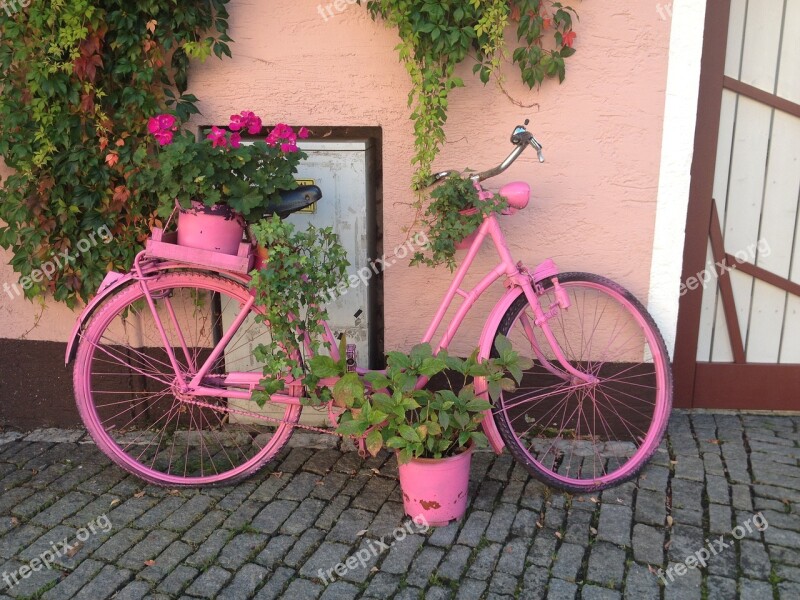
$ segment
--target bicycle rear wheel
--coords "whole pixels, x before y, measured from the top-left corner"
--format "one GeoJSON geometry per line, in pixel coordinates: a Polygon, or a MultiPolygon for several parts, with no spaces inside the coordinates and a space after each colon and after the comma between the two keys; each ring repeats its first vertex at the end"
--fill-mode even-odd
{"type": "MultiPolygon", "coordinates": [[[[617,485],[635,477],[658,448],[667,425],[672,401],[672,377],[668,353],[662,338],[652,318],[634,296],[610,280],[585,273],[567,273],[558,278],[571,300],[570,309],[559,311],[549,324],[570,365],[580,372],[594,375],[598,383],[588,383],[569,374],[557,360],[541,329],[535,326],[532,311],[525,295],[521,295],[507,311],[490,343],[500,334],[507,335],[516,350],[533,361],[533,368],[524,373],[522,384],[514,393],[505,392],[494,407],[493,414],[499,431],[511,454],[533,474],[551,486],[573,492],[589,492],[617,485]]],[[[555,303],[553,284],[548,280],[540,300],[545,311],[555,303]]]]}
{"type": "MultiPolygon", "coordinates": [[[[74,385],[78,409],[94,441],[116,464],[145,480],[159,485],[184,486],[227,484],[246,478],[275,456],[287,442],[300,415],[301,406],[268,403],[265,411],[249,400],[188,396],[178,390],[176,374],[138,281],[109,299],[91,320],[82,334],[74,369],[74,385]],[[274,420],[259,418],[266,414],[274,420]]],[[[169,343],[187,382],[195,375],[251,296],[245,285],[220,276],[199,272],[167,272],[147,281],[169,343]]],[[[215,364],[205,386],[223,389],[222,382],[229,373],[260,373],[260,367],[252,357],[250,347],[269,340],[268,324],[255,322],[258,308],[254,308],[215,364]]]]}

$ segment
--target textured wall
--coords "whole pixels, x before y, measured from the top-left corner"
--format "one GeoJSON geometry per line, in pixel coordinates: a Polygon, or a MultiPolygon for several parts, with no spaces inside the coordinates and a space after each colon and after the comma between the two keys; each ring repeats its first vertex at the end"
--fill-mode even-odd
{"type": "MultiPolygon", "coordinates": [[[[503,220],[514,254],[533,264],[551,255],[565,270],[589,270],[611,275],[644,299],[648,294],[657,193],[668,54],[669,22],[662,20],[651,2],[618,0],[611,9],[607,3],[589,0],[576,4],[579,12],[577,54],[569,61],[567,81],[561,86],[552,81],[534,93],[521,86],[512,67],[507,67],[507,91],[522,104],[539,103],[537,108],[519,108],[494,86],[483,87],[466,66],[461,74],[469,86],[453,93],[447,130],[449,142],[436,166],[443,168],[485,168],[499,163],[510,149],[508,138],[513,126],[529,116],[549,162],[540,166],[530,152],[496,183],[522,178],[531,184],[535,195],[529,210],[503,220]]],[[[384,134],[385,246],[389,250],[406,239],[404,228],[413,222],[409,184],[411,178],[412,128],[406,101],[409,80],[393,49],[398,41],[394,31],[372,21],[363,7],[348,4],[346,10],[325,22],[315,0],[234,0],[230,5],[234,60],[210,60],[192,71],[192,91],[201,98],[202,124],[226,123],[230,114],[247,108],[266,116],[266,121],[313,126],[381,126],[384,134]]],[[[386,273],[386,348],[408,347],[421,337],[447,285],[448,272],[406,267],[400,263],[386,273]]],[[[0,297],[0,330],[5,337],[18,337],[30,328],[35,310],[28,302],[0,297]]],[[[28,336],[33,339],[64,340],[72,317],[63,307],[48,305],[40,326],[28,336]]],[[[484,317],[476,313],[457,340],[457,349],[465,350],[475,344],[484,317]]],[[[491,250],[481,253],[480,268],[493,267],[491,250]]],[[[7,266],[0,268],[0,281],[15,280],[7,266]]],[[[487,309],[502,292],[501,286],[483,306],[487,309]]]]}

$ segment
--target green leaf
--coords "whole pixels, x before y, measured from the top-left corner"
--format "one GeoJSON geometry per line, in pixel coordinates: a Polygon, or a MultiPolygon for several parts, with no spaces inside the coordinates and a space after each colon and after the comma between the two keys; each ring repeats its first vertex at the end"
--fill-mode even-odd
{"type": "Polygon", "coordinates": [[[313,357],[310,361],[310,371],[316,376],[320,378],[329,378],[341,375],[339,366],[331,357],[318,355],[313,357]]]}
{"type": "Polygon", "coordinates": [[[418,443],[422,441],[417,433],[411,426],[403,424],[398,427],[398,431],[403,438],[409,442],[418,443]]]}
{"type": "Polygon", "coordinates": [[[367,449],[373,457],[377,455],[383,447],[383,438],[379,430],[374,430],[366,437],[366,447],[367,449]]]}

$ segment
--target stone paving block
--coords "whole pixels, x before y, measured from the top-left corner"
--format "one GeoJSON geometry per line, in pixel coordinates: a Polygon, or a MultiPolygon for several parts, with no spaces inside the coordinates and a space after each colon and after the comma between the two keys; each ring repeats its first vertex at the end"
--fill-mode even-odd
{"type": "Polygon", "coordinates": [[[351,477],[341,492],[344,495],[353,497],[358,495],[367,483],[370,481],[374,474],[368,470],[362,469],[355,477],[351,477]]]}
{"type": "Polygon", "coordinates": [[[525,509],[520,509],[517,513],[511,531],[512,535],[531,539],[538,530],[536,523],[538,522],[538,513],[525,509]]]}
{"type": "Polygon", "coordinates": [[[352,551],[351,556],[346,560],[345,565],[348,569],[341,578],[353,583],[364,584],[370,574],[371,569],[376,568],[375,566],[381,557],[380,555],[381,547],[375,544],[373,540],[363,539],[356,550],[352,551]]]}
{"type": "Polygon", "coordinates": [[[229,531],[222,529],[218,529],[211,534],[206,540],[201,543],[196,552],[185,560],[185,563],[190,566],[201,568],[207,567],[211,564],[228,541],[232,535],[229,531]]]}
{"type": "Polygon", "coordinates": [[[321,597],[321,600],[354,600],[359,595],[360,591],[358,587],[351,583],[340,581],[338,581],[326,587],[321,597]]]}
{"type": "Polygon", "coordinates": [[[522,588],[519,598],[525,600],[543,600],[545,597],[548,579],[548,574],[547,570],[534,566],[530,566],[526,571],[524,575],[522,588]]]}
{"type": "Polygon", "coordinates": [[[477,510],[491,511],[504,485],[499,481],[491,479],[484,479],[480,484],[475,498],[472,503],[472,507],[477,510]]]}
{"type": "Polygon", "coordinates": [[[468,579],[462,581],[456,593],[456,600],[473,600],[477,598],[481,598],[487,586],[486,582],[482,580],[468,579]]]}
{"type": "Polygon", "coordinates": [[[527,484],[520,499],[520,505],[525,508],[540,511],[544,505],[544,500],[549,489],[541,482],[532,478],[527,484]]]}
{"type": "Polygon", "coordinates": [[[503,503],[517,504],[523,492],[526,482],[525,480],[516,480],[512,478],[503,488],[500,500],[503,503]]]}
{"type": "Polygon", "coordinates": [[[312,555],[299,570],[301,576],[314,579],[320,577],[320,572],[324,574],[329,578],[337,579],[341,576],[332,571],[338,564],[343,563],[350,554],[351,545],[341,544],[327,541],[322,543],[312,555]]]}
{"type": "Polygon", "coordinates": [[[739,600],[762,600],[765,598],[769,598],[772,594],[772,585],[768,582],[752,580],[744,578],[739,580],[739,600]]]}
{"type": "MultiPolygon", "coordinates": [[[[404,527],[406,519],[403,506],[400,502],[385,502],[373,520],[370,524],[367,535],[374,538],[383,538],[392,535],[395,531],[404,527]]],[[[411,526],[411,531],[417,532],[425,528],[412,523],[411,526]]]]}
{"type": "Polygon", "coordinates": [[[353,498],[352,508],[363,509],[374,512],[378,512],[389,497],[397,485],[397,481],[379,477],[373,477],[360,492],[360,493],[353,498]]]}
{"type": "Polygon", "coordinates": [[[471,555],[471,548],[466,546],[456,545],[451,548],[439,565],[437,572],[437,576],[446,580],[455,581],[459,581],[466,568],[469,559],[471,555]]]}
{"type": "Polygon", "coordinates": [[[122,589],[114,596],[114,600],[140,600],[150,592],[151,588],[150,584],[144,581],[132,581],[122,589]]]}
{"type": "Polygon", "coordinates": [[[236,510],[246,499],[252,495],[259,485],[256,481],[249,481],[240,483],[229,492],[215,502],[211,495],[205,494],[199,494],[193,497],[198,502],[197,506],[187,505],[187,509],[194,514],[195,519],[200,515],[205,513],[209,507],[213,504],[216,509],[231,512],[236,510]]]}
{"type": "Polygon", "coordinates": [[[78,486],[78,490],[97,495],[105,493],[116,485],[126,477],[126,472],[114,465],[103,469],[83,482],[78,486]]]}
{"type": "MultiPolygon", "coordinates": [[[[59,571],[46,568],[42,563],[40,559],[35,562],[26,563],[8,574],[8,580],[5,580],[0,584],[10,596],[21,599],[36,598],[54,585],[60,579],[60,575],[59,571]],[[7,583],[11,583],[11,588],[6,587],[7,583]]],[[[3,573],[5,576],[6,572],[4,569],[3,573]]]]}
{"type": "Polygon", "coordinates": [[[42,596],[42,600],[61,600],[67,598],[71,598],[98,573],[103,569],[104,565],[100,562],[92,560],[85,560],[71,573],[58,583],[55,587],[48,591],[42,596]]]}
{"type": "Polygon", "coordinates": [[[500,543],[493,543],[479,550],[467,573],[467,577],[476,580],[486,581],[493,573],[503,547],[500,543]]]}
{"type": "Polygon", "coordinates": [[[646,563],[652,565],[662,565],[664,561],[664,551],[665,535],[663,530],[643,524],[638,523],[634,526],[633,537],[633,546],[634,558],[636,561],[646,563]]]}
{"type": "Polygon", "coordinates": [[[568,582],[558,579],[551,579],[549,583],[547,596],[548,600],[573,600],[576,596],[578,589],[574,583],[568,582]]]}
{"type": "Polygon", "coordinates": [[[317,486],[321,480],[320,476],[310,473],[302,472],[292,476],[288,484],[278,493],[277,497],[284,500],[301,501],[308,497],[317,486]]]}
{"type": "Polygon", "coordinates": [[[564,537],[564,541],[586,546],[589,541],[592,514],[588,512],[580,510],[571,510],[568,514],[566,531],[564,537]]]}
{"type": "Polygon", "coordinates": [[[193,544],[199,544],[220,527],[227,517],[227,513],[217,510],[213,510],[209,512],[185,533],[182,538],[186,541],[193,544]]]}
{"type": "Polygon", "coordinates": [[[235,531],[240,530],[251,525],[256,516],[266,508],[263,502],[247,499],[223,522],[222,527],[235,531]]]}
{"type": "Polygon", "coordinates": [[[276,500],[266,505],[263,509],[252,521],[249,525],[253,529],[263,534],[271,535],[277,532],[281,526],[298,506],[299,502],[284,500],[276,500]]]}
{"type": "Polygon", "coordinates": [[[26,436],[23,441],[32,442],[65,443],[76,443],[87,433],[83,430],[51,429],[38,429],[26,436]]]}
{"type": "Polygon", "coordinates": [[[255,591],[269,577],[269,572],[262,567],[251,563],[248,563],[241,567],[236,573],[232,581],[215,597],[219,600],[238,600],[251,597],[255,591]]]}
{"type": "Polygon", "coordinates": [[[192,581],[196,578],[199,573],[197,569],[183,565],[178,565],[175,569],[170,572],[157,587],[158,591],[169,596],[176,596],[192,581]]]}
{"type": "Polygon", "coordinates": [[[231,573],[218,566],[214,565],[200,575],[186,590],[186,594],[203,598],[216,598],[219,591],[232,577],[231,573]]]}
{"type": "Polygon", "coordinates": [[[596,582],[604,586],[610,586],[618,588],[622,585],[626,559],[625,551],[615,545],[605,542],[597,542],[591,548],[588,565],[587,578],[590,581],[596,582]]]}
{"type": "Polygon", "coordinates": [[[793,600],[800,597],[800,584],[793,582],[784,581],[778,584],[779,597],[783,600],[793,600]]]}
{"type": "Polygon", "coordinates": [[[180,532],[186,531],[197,521],[204,517],[213,503],[213,499],[203,494],[199,494],[190,498],[180,509],[175,511],[160,524],[162,528],[180,532]]]}
{"type": "Polygon", "coordinates": [[[507,538],[515,519],[517,510],[513,505],[501,504],[493,511],[492,516],[485,535],[486,539],[492,542],[503,542],[507,538]]]}
{"type": "Polygon", "coordinates": [[[285,595],[286,598],[293,598],[313,600],[320,597],[324,589],[323,586],[305,579],[299,579],[299,578],[292,581],[286,590],[285,595]]]}
{"type": "Polygon", "coordinates": [[[115,561],[123,554],[129,550],[132,546],[140,541],[145,537],[146,533],[143,531],[130,528],[125,528],[116,532],[94,552],[95,557],[111,562],[115,561]]]}
{"type": "Polygon", "coordinates": [[[515,538],[506,544],[501,552],[497,566],[497,571],[512,574],[510,575],[521,576],[525,568],[526,556],[530,544],[530,540],[523,538],[515,538]]]}
{"type": "Polygon", "coordinates": [[[29,519],[52,504],[57,499],[57,495],[53,492],[48,490],[43,490],[35,493],[24,501],[13,508],[10,513],[24,520],[29,519]]]}
{"type": "Polygon", "coordinates": [[[267,582],[259,591],[255,596],[255,600],[274,600],[283,597],[282,593],[288,582],[295,574],[294,570],[283,567],[279,567],[272,575],[267,582]]]}
{"type": "Polygon", "coordinates": [[[582,600],[618,600],[622,598],[620,592],[606,588],[599,587],[594,585],[589,584],[582,587],[581,592],[581,596],[582,600]]]}
{"type": "Polygon", "coordinates": [[[458,544],[466,545],[474,548],[479,544],[488,525],[492,517],[491,513],[484,511],[472,511],[466,521],[457,540],[458,544]]]}
{"type": "Polygon", "coordinates": [[[728,600],[736,597],[736,589],[737,585],[735,580],[714,575],[709,575],[707,580],[708,600],[728,600]]]}
{"type": "Polygon", "coordinates": [[[312,493],[312,497],[324,500],[330,500],[334,498],[347,483],[349,480],[349,475],[337,471],[333,471],[325,475],[312,493]]]}
{"type": "Polygon", "coordinates": [[[391,547],[380,566],[380,570],[387,573],[400,575],[407,572],[417,552],[426,539],[421,535],[416,534],[407,536],[401,541],[396,540],[391,543],[391,547]]]}
{"type": "Polygon", "coordinates": [[[601,507],[597,539],[602,541],[606,541],[621,545],[630,546],[631,540],[630,535],[632,516],[632,509],[626,506],[617,506],[604,503],[601,507]]]}
{"type": "Polygon", "coordinates": [[[363,510],[350,508],[344,511],[340,516],[333,528],[327,536],[328,541],[352,544],[358,540],[363,531],[368,530],[369,525],[375,515],[373,513],[363,510]]]}
{"type": "Polygon", "coordinates": [[[117,568],[111,565],[107,565],[86,585],[73,597],[76,600],[104,600],[113,596],[117,590],[121,589],[126,583],[132,579],[134,575],[132,571],[117,568]]]}
{"type": "Polygon", "coordinates": [[[15,507],[27,498],[35,493],[33,489],[26,487],[16,487],[16,488],[5,491],[0,496],[0,514],[4,514],[9,513],[11,508],[15,507]]]}
{"type": "Polygon", "coordinates": [[[544,526],[556,530],[560,530],[563,528],[566,516],[566,511],[549,505],[544,512],[544,526]]]}
{"type": "Polygon", "coordinates": [[[658,598],[660,594],[659,589],[659,580],[645,567],[634,563],[629,568],[625,580],[623,596],[625,600],[640,600],[654,598],[658,598]]]}
{"type": "Polygon", "coordinates": [[[668,579],[668,583],[665,588],[664,593],[665,600],[700,600],[702,596],[702,579],[701,572],[696,569],[687,569],[685,574],[675,577],[674,582],[668,579]]]}
{"type": "Polygon", "coordinates": [[[555,531],[550,529],[542,529],[538,531],[528,556],[528,560],[539,567],[549,568],[553,561],[555,556],[555,552],[558,541],[555,531]]]}
{"type": "Polygon", "coordinates": [[[780,579],[800,583],[800,568],[786,565],[779,564],[775,566],[775,570],[776,574],[780,579]]]}
{"type": "Polygon", "coordinates": [[[164,530],[157,529],[152,531],[142,540],[117,561],[118,565],[127,569],[136,570],[144,569],[146,561],[154,559],[172,543],[178,536],[176,533],[164,530]]]}
{"type": "Polygon", "coordinates": [[[732,503],[733,507],[738,510],[748,511],[752,512],[753,508],[751,491],[749,486],[739,484],[731,485],[732,503]]]}
{"type": "Polygon", "coordinates": [[[174,542],[163,552],[155,559],[152,565],[148,565],[139,575],[140,578],[155,584],[162,580],[171,572],[188,556],[193,552],[191,547],[186,543],[179,541],[174,542]]]}
{"type": "Polygon", "coordinates": [[[586,548],[575,544],[563,543],[559,549],[552,570],[552,576],[571,582],[575,582],[581,567],[586,548]]]}
{"type": "Polygon", "coordinates": [[[330,530],[338,520],[343,511],[346,509],[350,502],[350,498],[345,496],[339,495],[329,503],[320,516],[315,524],[316,527],[325,530],[330,530]]]}
{"type": "Polygon", "coordinates": [[[702,529],[677,523],[672,527],[670,538],[671,542],[668,551],[668,559],[670,562],[681,563],[689,556],[694,554],[706,545],[704,533],[702,529]]]}
{"type": "Polygon", "coordinates": [[[636,522],[659,526],[663,526],[666,517],[665,492],[655,492],[651,490],[640,490],[637,496],[636,502],[635,517],[636,522]]]}
{"type": "Polygon", "coordinates": [[[420,600],[424,597],[424,593],[421,589],[414,587],[406,587],[399,592],[395,595],[394,600],[420,600]]]}
{"type": "Polygon", "coordinates": [[[437,546],[449,547],[453,544],[460,528],[462,523],[458,521],[451,521],[447,526],[434,528],[434,531],[428,539],[428,543],[437,546]]]}
{"type": "Polygon", "coordinates": [[[427,546],[420,551],[410,569],[406,580],[409,585],[423,587],[427,585],[430,575],[435,571],[445,552],[438,548],[427,546]]]}
{"type": "Polygon", "coordinates": [[[748,578],[755,579],[768,580],[772,566],[769,556],[763,544],[759,541],[745,540],[740,541],[740,564],[742,572],[748,578]]]}
{"type": "Polygon", "coordinates": [[[43,528],[28,524],[24,524],[12,530],[0,538],[0,557],[8,559],[16,555],[19,551],[28,546],[35,540],[41,537],[46,532],[43,528]]]}
{"type": "Polygon", "coordinates": [[[709,531],[713,534],[723,534],[731,532],[731,521],[732,513],[730,507],[716,504],[712,504],[708,506],[709,512],[709,531]]]}
{"type": "Polygon", "coordinates": [[[492,577],[489,583],[489,590],[491,593],[487,598],[493,594],[503,596],[514,597],[518,582],[516,577],[502,572],[495,572],[492,577]]]}
{"type": "Polygon", "coordinates": [[[283,534],[299,536],[305,531],[311,528],[326,505],[322,500],[306,498],[291,514],[284,522],[280,529],[280,533],[283,534]]]}
{"type": "Polygon", "coordinates": [[[170,496],[163,499],[133,522],[133,526],[140,529],[150,529],[158,526],[182,506],[186,503],[186,499],[175,496],[170,496]]]}
{"type": "MultiPolygon", "coordinates": [[[[140,498],[130,498],[114,508],[107,515],[114,525],[115,529],[127,526],[144,513],[158,503],[158,499],[151,497],[145,496],[140,498]]],[[[116,494],[112,490],[111,494],[116,494]]]]}

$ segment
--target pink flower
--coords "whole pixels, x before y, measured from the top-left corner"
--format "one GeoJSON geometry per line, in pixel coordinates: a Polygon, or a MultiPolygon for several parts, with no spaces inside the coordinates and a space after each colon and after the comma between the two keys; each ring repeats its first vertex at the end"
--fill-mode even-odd
{"type": "Polygon", "coordinates": [[[148,122],[148,130],[150,134],[155,134],[160,132],[161,130],[159,119],[156,117],[152,117],[148,122]]]}
{"type": "Polygon", "coordinates": [[[301,127],[299,131],[298,132],[298,137],[302,139],[307,139],[309,136],[309,130],[305,127],[301,127]]]}
{"type": "Polygon", "coordinates": [[[298,152],[299,150],[298,146],[296,144],[292,143],[285,143],[281,144],[281,151],[285,153],[291,153],[298,152]]]}
{"type": "Polygon", "coordinates": [[[170,145],[173,141],[175,135],[170,131],[160,131],[153,134],[158,143],[162,146],[170,145]]]}
{"type": "Polygon", "coordinates": [[[235,148],[240,148],[241,144],[241,140],[242,138],[241,136],[238,132],[236,133],[231,134],[230,139],[230,144],[232,148],[237,149],[235,148]]]}
{"type": "Polygon", "coordinates": [[[278,124],[270,133],[266,140],[267,144],[272,147],[274,147],[280,144],[281,152],[290,153],[300,151],[296,144],[298,136],[291,127],[285,124],[278,124]]]}
{"type": "Polygon", "coordinates": [[[231,120],[230,129],[233,131],[247,130],[248,134],[255,135],[261,132],[262,126],[262,120],[251,111],[243,111],[240,115],[231,115],[231,120]]]}
{"type": "Polygon", "coordinates": [[[159,125],[162,131],[173,130],[176,125],[176,119],[173,115],[167,114],[161,114],[158,118],[159,125]]]}
{"type": "Polygon", "coordinates": [[[227,132],[223,129],[217,127],[213,127],[210,133],[208,134],[207,139],[211,140],[214,148],[221,147],[227,147],[228,140],[227,137],[227,132]]]}

